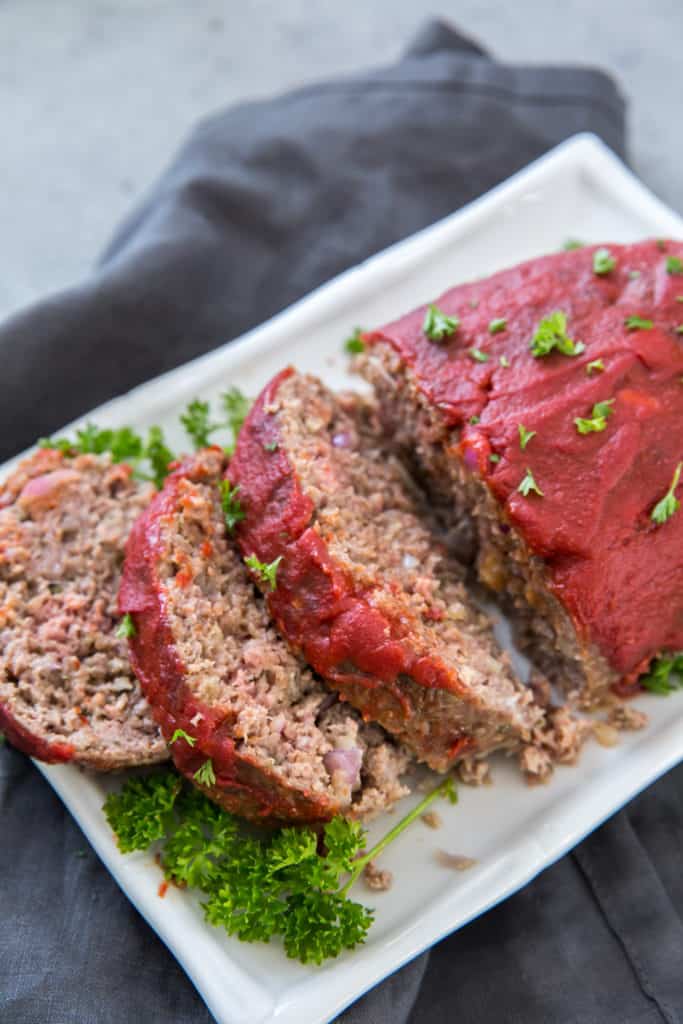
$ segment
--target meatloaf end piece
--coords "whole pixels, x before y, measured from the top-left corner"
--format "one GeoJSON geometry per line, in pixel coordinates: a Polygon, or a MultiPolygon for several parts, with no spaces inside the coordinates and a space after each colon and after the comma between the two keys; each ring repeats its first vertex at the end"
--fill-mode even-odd
{"type": "Polygon", "coordinates": [[[683,420],[683,305],[683,243],[652,241],[629,246],[609,245],[608,260],[593,247],[544,257],[446,292],[434,305],[451,320],[450,332],[436,341],[425,332],[426,306],[366,336],[366,350],[356,365],[375,388],[384,424],[447,523],[471,523],[469,540],[481,580],[505,601],[517,620],[518,639],[544,671],[587,707],[638,691],[638,677],[658,654],[683,648],[683,513],[658,524],[652,511],[666,493],[683,458],[681,427],[683,420]],[[544,353],[535,338],[543,323],[552,343],[552,324],[568,339],[544,353]],[[607,403],[607,414],[587,427],[600,403],[607,403]]]}
{"type": "Polygon", "coordinates": [[[427,525],[428,513],[401,463],[383,447],[371,407],[356,396],[335,396],[316,379],[285,370],[266,387],[243,425],[229,473],[240,494],[246,516],[237,529],[238,544],[253,566],[277,562],[275,579],[255,571],[254,578],[263,587],[272,614],[284,636],[345,700],[357,707],[364,717],[378,722],[436,771],[445,771],[463,755],[484,754],[496,748],[517,749],[544,717],[529,691],[514,678],[507,657],[498,649],[488,620],[472,606],[461,583],[461,573],[427,525]]]}
{"type": "Polygon", "coordinates": [[[210,760],[210,772],[199,787],[227,810],[264,823],[325,821],[338,813],[365,818],[384,809],[409,792],[400,779],[408,766],[409,756],[374,725],[366,725],[355,711],[340,703],[287,647],[269,620],[268,611],[226,529],[220,485],[227,464],[221,449],[208,449],[189,459],[173,474],[131,532],[120,594],[120,609],[133,615],[137,631],[131,642],[131,658],[180,771],[192,780],[210,760]]]}
{"type": "Polygon", "coordinates": [[[162,762],[169,752],[131,670],[126,640],[115,636],[119,624],[116,599],[125,543],[133,521],[151,499],[152,487],[134,482],[129,466],[112,464],[108,456],[81,455],[73,458],[54,450],[40,450],[25,460],[0,488],[0,729],[16,747],[41,760],[54,763],[70,761],[101,770],[162,762]]]}

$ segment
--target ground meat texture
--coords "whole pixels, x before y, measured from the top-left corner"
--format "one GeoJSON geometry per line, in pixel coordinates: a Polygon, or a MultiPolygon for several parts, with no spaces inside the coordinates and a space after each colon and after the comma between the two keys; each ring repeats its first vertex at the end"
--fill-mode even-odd
{"type": "Polygon", "coordinates": [[[21,463],[0,489],[0,729],[16,747],[49,763],[72,761],[101,771],[165,761],[168,751],[130,667],[126,640],[115,636],[119,621],[116,600],[124,547],[131,525],[150,500],[154,489],[133,479],[129,466],[112,464],[108,456],[83,455],[72,458],[54,450],[41,450],[21,463]]]}
{"type": "Polygon", "coordinates": [[[432,768],[442,772],[466,754],[520,746],[544,716],[529,691],[514,679],[507,658],[497,647],[488,620],[472,606],[461,582],[461,573],[428,526],[429,512],[399,461],[384,448],[371,407],[354,396],[335,397],[317,379],[284,370],[262,393],[242,428],[229,474],[239,488],[246,516],[236,532],[242,552],[267,564],[279,559],[274,590],[255,572],[255,580],[264,587],[271,612],[284,636],[335,689],[367,718],[379,722],[432,768]]]}
{"type": "Polygon", "coordinates": [[[480,579],[505,601],[517,620],[519,640],[544,671],[587,706],[608,703],[611,690],[622,695],[637,691],[639,676],[658,653],[683,649],[683,515],[676,514],[660,525],[651,520],[652,509],[665,495],[681,458],[683,345],[678,329],[683,319],[682,243],[646,242],[631,246],[608,246],[616,266],[604,274],[594,273],[595,246],[534,260],[479,282],[456,287],[435,301],[439,309],[460,321],[457,330],[437,344],[423,330],[426,306],[366,336],[366,351],[357,365],[377,391],[385,426],[421,479],[446,522],[471,526],[459,540],[476,560],[480,579]],[[540,321],[558,310],[566,314],[567,334],[586,349],[573,356],[556,351],[536,359],[529,348],[540,321]],[[591,417],[594,404],[612,401],[605,429],[580,434],[574,420],[591,417]],[[523,495],[518,489],[528,469],[544,495],[523,495]],[[522,450],[518,425],[536,433],[522,450]],[[505,318],[504,329],[491,333],[489,326],[495,318],[505,318]]]}
{"type": "Polygon", "coordinates": [[[253,585],[242,560],[227,531],[221,504],[220,480],[227,466],[221,449],[209,449],[187,461],[166,480],[163,490],[136,524],[129,540],[120,597],[120,609],[133,615],[137,633],[131,640],[131,657],[164,735],[170,742],[179,728],[191,738],[172,742],[172,755],[178,770],[195,782],[194,776],[210,758],[217,782],[200,787],[225,809],[267,824],[319,822],[339,814],[369,818],[409,792],[400,779],[408,766],[409,756],[375,726],[364,724],[357,712],[341,703],[286,646],[271,623],[266,605],[253,585]]]}

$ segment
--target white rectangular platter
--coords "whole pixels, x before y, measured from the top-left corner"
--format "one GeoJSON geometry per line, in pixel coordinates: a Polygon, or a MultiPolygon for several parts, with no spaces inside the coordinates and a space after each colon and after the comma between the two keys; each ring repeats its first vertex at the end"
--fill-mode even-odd
{"type": "MultiPolygon", "coordinates": [[[[652,781],[683,758],[683,700],[642,697],[636,703],[651,716],[645,732],[625,735],[618,746],[609,750],[590,743],[577,767],[559,768],[548,787],[527,788],[509,763],[494,763],[494,786],[477,790],[460,786],[460,804],[438,807],[445,824],[436,832],[417,824],[388,850],[380,863],[394,873],[396,884],[388,893],[370,893],[359,883],[356,898],[376,907],[376,919],[365,946],[322,967],[305,967],[286,959],[280,946],[243,945],[207,925],[193,895],[171,888],[163,900],[157,895],[160,873],[150,854],[120,855],[100,810],[108,788],[118,783],[89,775],[68,766],[40,767],[123,890],[181,963],[219,1024],[323,1024],[383,978],[448,933],[459,928],[530,881],[652,781]],[[441,866],[434,857],[438,848],[477,859],[474,868],[462,874],[441,866]]],[[[648,236],[683,236],[683,220],[650,194],[597,138],[585,135],[575,137],[466,208],[347,272],[249,334],[90,413],[89,418],[102,426],[162,424],[177,449],[183,443],[176,416],[194,396],[214,398],[231,384],[254,396],[271,375],[288,363],[318,374],[334,387],[349,384],[342,344],[355,325],[376,326],[439,294],[446,287],[559,248],[566,239],[629,242],[648,236]]],[[[387,816],[371,825],[371,839],[387,830],[387,816]]],[[[409,810],[409,797],[399,811],[409,810]]]]}

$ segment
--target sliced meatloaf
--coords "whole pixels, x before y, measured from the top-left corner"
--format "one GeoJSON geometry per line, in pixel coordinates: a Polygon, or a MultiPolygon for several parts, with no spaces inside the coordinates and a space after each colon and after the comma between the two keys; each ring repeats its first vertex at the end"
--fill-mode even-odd
{"type": "Polygon", "coordinates": [[[447,520],[472,523],[471,539],[481,579],[515,609],[521,641],[545,671],[590,706],[636,690],[638,677],[657,654],[683,649],[683,518],[675,492],[683,451],[683,243],[651,241],[629,246],[591,247],[541,258],[446,292],[432,306],[422,307],[366,337],[360,368],[377,392],[385,425],[447,520]]]}
{"type": "Polygon", "coordinates": [[[237,529],[238,544],[266,594],[269,608],[284,636],[345,700],[357,707],[365,718],[379,722],[433,769],[445,770],[462,756],[486,753],[497,748],[515,748],[527,741],[543,716],[528,690],[514,679],[507,658],[497,648],[489,622],[469,602],[458,571],[427,525],[428,512],[401,464],[384,449],[370,406],[355,396],[336,397],[317,380],[286,369],[265,388],[243,426],[229,473],[239,492],[245,517],[237,529]]]}
{"type": "Polygon", "coordinates": [[[71,761],[101,770],[165,761],[168,750],[131,670],[126,640],[115,635],[119,624],[116,599],[125,543],[132,523],[151,498],[152,489],[133,480],[129,466],[112,464],[108,456],[83,455],[72,458],[55,450],[41,450],[24,461],[0,489],[0,729],[17,748],[48,763],[71,761]]]}
{"type": "Polygon", "coordinates": [[[163,489],[135,525],[129,541],[120,594],[120,611],[132,614],[137,632],[131,639],[132,660],[179,770],[227,810],[265,822],[316,822],[339,814],[364,818],[383,809],[408,792],[399,779],[408,766],[408,755],[374,726],[364,724],[358,714],[338,701],[281,640],[226,528],[221,479],[226,467],[222,450],[210,448],[185,462],[166,482],[163,489]]]}

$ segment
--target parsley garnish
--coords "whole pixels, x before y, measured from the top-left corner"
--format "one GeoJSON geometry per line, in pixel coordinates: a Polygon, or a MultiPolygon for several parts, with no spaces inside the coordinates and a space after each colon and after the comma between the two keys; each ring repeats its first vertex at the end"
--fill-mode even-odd
{"type": "Polygon", "coordinates": [[[194,399],[180,418],[182,425],[193,442],[196,449],[204,448],[211,444],[211,435],[217,431],[227,429],[231,431],[232,435],[233,445],[226,447],[226,451],[230,454],[236,438],[249,410],[250,402],[238,389],[234,387],[221,395],[221,402],[226,418],[221,421],[214,421],[211,416],[210,402],[194,399]]]}
{"type": "Polygon", "coordinates": [[[683,323],[681,323],[674,328],[675,333],[679,334],[683,334],[683,323]]]}
{"type": "Polygon", "coordinates": [[[216,777],[213,765],[212,759],[208,758],[194,774],[193,777],[198,784],[210,787],[216,784],[216,777]]]}
{"type": "Polygon", "coordinates": [[[649,319],[644,319],[634,315],[632,315],[625,318],[624,323],[627,330],[650,330],[653,326],[653,321],[649,319]]]}
{"type": "Polygon", "coordinates": [[[171,745],[182,739],[191,747],[194,747],[197,741],[195,737],[189,735],[186,731],[181,728],[177,728],[174,732],[169,742],[171,745]]]}
{"type": "Polygon", "coordinates": [[[507,356],[501,355],[499,359],[499,363],[501,367],[505,368],[509,368],[511,364],[507,356]]]}
{"type": "Polygon", "coordinates": [[[424,318],[423,325],[423,331],[427,337],[436,342],[440,342],[454,334],[458,329],[460,325],[460,319],[456,316],[449,316],[445,314],[435,305],[430,305],[424,318]]]}
{"type": "Polygon", "coordinates": [[[655,694],[663,696],[667,696],[677,690],[683,688],[683,652],[678,652],[671,655],[661,657],[655,660],[646,674],[639,679],[640,684],[646,689],[655,694]]]}
{"type": "Polygon", "coordinates": [[[260,577],[262,583],[268,585],[273,592],[276,588],[276,577],[278,568],[283,556],[278,556],[275,560],[268,564],[259,561],[255,555],[250,555],[244,560],[247,566],[260,577]]]}
{"type": "Polygon", "coordinates": [[[91,423],[87,423],[85,427],[77,430],[75,440],[64,437],[54,438],[41,438],[38,442],[38,447],[58,450],[67,455],[110,453],[113,463],[127,462],[135,467],[141,460],[148,460],[152,470],[151,476],[136,468],[136,474],[143,479],[151,479],[159,489],[167,474],[170,463],[174,461],[175,456],[166,446],[161,428],[157,426],[150,427],[146,443],[130,426],[117,429],[101,429],[91,423]]]}
{"type": "Polygon", "coordinates": [[[585,243],[576,239],[567,239],[563,244],[563,249],[566,251],[570,251],[580,249],[584,247],[585,243]]]}
{"type": "Polygon", "coordinates": [[[263,444],[263,448],[267,451],[272,453],[278,449],[279,445],[277,441],[270,441],[272,442],[267,442],[263,444]]]}
{"type": "Polygon", "coordinates": [[[679,295],[675,297],[675,301],[680,302],[678,303],[683,303],[683,295],[679,295]]]}
{"type": "Polygon", "coordinates": [[[231,486],[229,480],[223,478],[220,482],[221,503],[225,521],[228,532],[232,533],[236,525],[245,518],[245,512],[237,496],[240,489],[240,485],[231,486]]]}
{"type": "Polygon", "coordinates": [[[362,330],[357,326],[350,337],[348,337],[344,343],[345,350],[351,355],[362,353],[365,349],[365,345],[362,338],[362,330]]]}
{"type": "Polygon", "coordinates": [[[536,436],[536,432],[527,430],[521,422],[518,426],[520,448],[524,450],[531,439],[536,436]]]}
{"type": "Polygon", "coordinates": [[[489,455],[489,461],[493,463],[497,463],[501,461],[501,457],[499,454],[493,453],[489,455]]]}
{"type": "Polygon", "coordinates": [[[585,351],[585,345],[581,342],[575,342],[566,334],[567,322],[566,314],[558,309],[540,321],[530,345],[532,355],[537,358],[546,356],[556,350],[567,356],[575,356],[585,351]]]}
{"type": "Polygon", "coordinates": [[[605,369],[604,363],[602,359],[596,359],[589,362],[586,366],[586,373],[590,376],[593,372],[602,373],[605,369]]]}
{"type": "Polygon", "coordinates": [[[489,323],[488,327],[489,333],[494,334],[499,333],[505,330],[507,326],[507,319],[500,317],[498,318],[493,318],[489,323]]]}
{"type": "Polygon", "coordinates": [[[208,402],[194,399],[188,406],[186,411],[180,417],[180,421],[197,449],[206,447],[210,444],[209,435],[219,426],[210,422],[210,406],[208,402]]]}
{"type": "Polygon", "coordinates": [[[488,354],[484,352],[477,348],[470,348],[468,351],[469,356],[475,361],[481,363],[487,362],[490,358],[488,354]]]}
{"type": "Polygon", "coordinates": [[[593,270],[596,275],[602,276],[607,274],[613,270],[616,266],[616,260],[607,248],[600,248],[593,253],[593,270]]]}
{"type": "Polygon", "coordinates": [[[123,639],[127,639],[135,636],[137,631],[134,621],[129,613],[125,613],[120,623],[115,632],[115,637],[123,639]]]}
{"type": "Polygon", "coordinates": [[[251,402],[237,387],[233,387],[221,395],[221,401],[227,420],[227,424],[232,431],[234,440],[236,438],[245,420],[251,406],[251,402]]]}
{"type": "Polygon", "coordinates": [[[175,773],[169,772],[128,780],[119,793],[109,795],[103,808],[122,852],[147,849],[154,841],[161,841],[161,865],[168,880],[200,890],[206,898],[202,905],[207,921],[243,941],[268,941],[280,935],[287,955],[304,963],[319,963],[364,942],[373,920],[373,911],[349,898],[347,894],[369,862],[374,859],[438,798],[445,797],[455,804],[457,796],[451,779],[443,781],[403,818],[370,850],[362,853],[367,835],[359,823],[336,817],[325,825],[321,837],[312,827],[282,828],[261,838],[242,830],[237,819],[211,802],[203,793],[187,787],[175,773]]]}
{"type": "Polygon", "coordinates": [[[532,492],[542,497],[543,493],[535,481],[531,469],[527,467],[525,475],[519,485],[517,489],[522,495],[526,497],[532,492]]]}
{"type": "Polygon", "coordinates": [[[668,256],[666,262],[666,269],[668,274],[673,275],[678,275],[683,274],[683,261],[679,258],[675,256],[668,256]]]}
{"type": "Polygon", "coordinates": [[[615,400],[610,399],[595,403],[592,409],[590,418],[575,418],[574,422],[577,430],[580,434],[585,435],[591,432],[603,432],[606,428],[607,420],[613,412],[612,406],[615,400]]]}
{"type": "Polygon", "coordinates": [[[477,425],[480,421],[480,417],[477,415],[472,415],[469,420],[470,425],[477,425]]]}
{"type": "Polygon", "coordinates": [[[670,487],[665,495],[655,506],[651,514],[651,518],[655,523],[662,524],[672,517],[680,508],[680,502],[675,496],[675,491],[679,483],[682,469],[683,469],[683,463],[678,463],[675,470],[670,487]]]}

